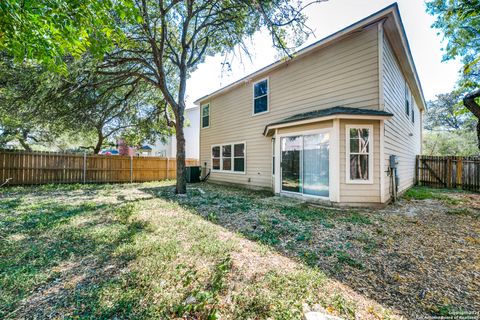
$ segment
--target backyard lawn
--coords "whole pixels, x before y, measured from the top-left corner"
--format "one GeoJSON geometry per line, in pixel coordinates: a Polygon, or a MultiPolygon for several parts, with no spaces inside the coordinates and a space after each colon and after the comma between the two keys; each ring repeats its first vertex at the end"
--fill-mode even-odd
{"type": "Polygon", "coordinates": [[[310,206],[295,200],[275,197],[267,193],[201,183],[189,185],[188,196],[175,196],[172,181],[154,183],[113,185],[77,185],[1,188],[0,193],[0,318],[81,318],[290,319],[299,319],[306,310],[319,310],[348,319],[369,319],[412,318],[429,315],[447,315],[459,312],[477,316],[480,311],[480,195],[460,192],[448,192],[419,188],[411,189],[399,203],[380,210],[323,208],[310,206]]]}

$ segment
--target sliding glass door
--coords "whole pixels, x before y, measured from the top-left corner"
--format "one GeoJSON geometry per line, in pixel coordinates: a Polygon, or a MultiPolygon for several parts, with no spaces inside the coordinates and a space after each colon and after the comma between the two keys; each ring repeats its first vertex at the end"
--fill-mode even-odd
{"type": "Polygon", "coordinates": [[[329,133],[318,133],[320,134],[298,135],[281,138],[281,183],[282,191],[292,192],[301,194],[325,197],[329,197],[329,133]]]}
{"type": "Polygon", "coordinates": [[[301,169],[301,160],[302,140],[302,136],[292,136],[290,137],[286,137],[281,139],[281,150],[282,154],[281,158],[282,188],[283,191],[295,192],[299,193],[302,192],[301,169]]]}

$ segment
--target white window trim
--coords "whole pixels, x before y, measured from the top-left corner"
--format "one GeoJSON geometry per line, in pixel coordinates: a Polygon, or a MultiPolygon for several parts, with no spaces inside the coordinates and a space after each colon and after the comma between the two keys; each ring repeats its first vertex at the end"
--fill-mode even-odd
{"type": "Polygon", "coordinates": [[[211,163],[210,168],[212,172],[225,173],[237,174],[241,174],[245,175],[247,170],[247,146],[246,141],[241,141],[239,142],[227,143],[212,145],[211,148],[211,153],[210,155],[211,159],[211,163]],[[234,158],[235,160],[234,151],[234,145],[236,145],[237,144],[244,144],[244,171],[234,171],[234,158]],[[230,170],[223,170],[223,156],[222,147],[227,145],[231,145],[231,150],[232,154],[230,158],[231,158],[232,162],[232,169],[230,170]],[[220,169],[213,169],[213,148],[216,147],[220,147],[220,169]]]}
{"type": "Polygon", "coordinates": [[[345,172],[346,184],[373,184],[373,178],[374,180],[373,174],[374,170],[373,169],[373,161],[374,143],[373,145],[374,136],[373,125],[345,125],[346,135],[345,145],[346,151],[346,167],[345,172]],[[368,165],[368,172],[369,180],[354,180],[350,179],[350,129],[369,129],[369,150],[368,154],[369,158],[368,165]]]}
{"type": "Polygon", "coordinates": [[[210,113],[211,115],[210,108],[210,103],[204,103],[206,104],[202,104],[200,108],[200,125],[201,129],[206,129],[210,127],[211,119],[210,113]],[[209,126],[203,127],[203,108],[206,106],[208,106],[208,116],[209,120],[208,125],[209,126]]]}
{"type": "Polygon", "coordinates": [[[276,157],[275,162],[276,167],[275,178],[275,193],[279,194],[292,195],[300,197],[324,200],[336,201],[337,197],[337,192],[334,180],[333,179],[339,173],[335,172],[335,159],[337,155],[335,153],[337,140],[334,140],[334,127],[328,127],[326,128],[310,130],[305,130],[280,134],[275,134],[276,152],[276,157]],[[327,197],[287,191],[282,190],[281,183],[282,172],[281,169],[281,139],[285,137],[302,135],[300,136],[315,134],[324,134],[327,133],[330,135],[329,170],[329,196],[327,197]]]}
{"type": "Polygon", "coordinates": [[[263,78],[253,83],[252,88],[252,116],[256,116],[265,114],[269,112],[270,100],[270,84],[269,77],[265,77],[267,78],[263,78]],[[265,97],[263,96],[267,96],[267,110],[262,112],[256,113],[255,112],[255,99],[258,98],[265,97]],[[255,85],[265,80],[267,81],[267,94],[259,97],[255,97],[255,85]]]}
{"type": "Polygon", "coordinates": [[[406,113],[407,118],[410,118],[411,100],[411,92],[409,88],[408,84],[405,80],[405,92],[404,97],[405,95],[404,109],[406,113]],[[405,105],[408,101],[408,106],[405,106],[405,105]]]}
{"type": "Polygon", "coordinates": [[[410,98],[410,102],[411,108],[410,113],[411,119],[410,119],[413,124],[415,123],[415,110],[414,110],[416,107],[414,101],[413,95],[411,93],[410,98]]]}

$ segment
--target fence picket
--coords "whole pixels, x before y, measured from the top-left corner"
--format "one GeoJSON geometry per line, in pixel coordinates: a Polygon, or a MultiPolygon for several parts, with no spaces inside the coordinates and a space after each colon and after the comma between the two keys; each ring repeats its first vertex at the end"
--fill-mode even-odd
{"type": "MultiPolygon", "coordinates": [[[[0,184],[10,178],[9,185],[23,185],[53,183],[80,183],[137,182],[163,180],[176,177],[176,163],[175,158],[149,157],[111,156],[45,152],[30,152],[7,150],[0,150],[0,184]]],[[[186,166],[198,165],[199,161],[195,159],[186,159],[186,166]]]]}
{"type": "Polygon", "coordinates": [[[464,157],[454,156],[417,156],[415,171],[416,175],[415,179],[417,185],[438,188],[459,188],[472,191],[480,192],[480,156],[464,157]]]}

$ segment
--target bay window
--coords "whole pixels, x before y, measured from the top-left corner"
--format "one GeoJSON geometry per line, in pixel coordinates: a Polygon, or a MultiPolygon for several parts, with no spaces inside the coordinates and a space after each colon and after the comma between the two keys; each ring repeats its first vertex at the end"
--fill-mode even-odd
{"type": "Polygon", "coordinates": [[[346,162],[347,166],[346,171],[346,177],[347,183],[372,183],[373,149],[372,143],[373,139],[373,126],[352,126],[346,125],[346,162]]]}

